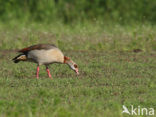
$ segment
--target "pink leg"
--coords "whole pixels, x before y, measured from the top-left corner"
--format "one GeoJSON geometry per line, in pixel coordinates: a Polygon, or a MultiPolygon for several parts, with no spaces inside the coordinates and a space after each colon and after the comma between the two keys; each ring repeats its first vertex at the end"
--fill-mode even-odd
{"type": "Polygon", "coordinates": [[[39,78],[39,66],[37,66],[36,77],[38,80],[39,78]]]}
{"type": "Polygon", "coordinates": [[[46,67],[46,70],[48,74],[49,78],[53,79],[52,78],[50,72],[51,71],[47,68],[49,67],[46,67]]]}

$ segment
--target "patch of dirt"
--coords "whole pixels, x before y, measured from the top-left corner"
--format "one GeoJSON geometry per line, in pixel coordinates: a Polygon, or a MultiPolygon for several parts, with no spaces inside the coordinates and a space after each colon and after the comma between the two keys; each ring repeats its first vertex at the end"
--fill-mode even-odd
{"type": "Polygon", "coordinates": [[[134,49],[133,52],[138,53],[138,52],[142,52],[144,50],[138,49],[134,49]]]}

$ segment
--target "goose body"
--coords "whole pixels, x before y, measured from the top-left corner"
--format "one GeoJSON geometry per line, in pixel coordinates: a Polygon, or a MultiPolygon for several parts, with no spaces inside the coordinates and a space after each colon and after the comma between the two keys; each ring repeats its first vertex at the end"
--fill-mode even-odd
{"type": "Polygon", "coordinates": [[[64,56],[64,55],[61,50],[54,45],[48,44],[37,44],[39,45],[35,45],[19,50],[18,52],[22,53],[20,54],[14,58],[13,59],[14,62],[17,63],[21,61],[27,61],[37,63],[38,66],[37,67],[36,77],[38,78],[39,76],[39,66],[41,65],[45,65],[46,67],[47,73],[48,71],[48,76],[51,77],[50,70],[48,69],[48,65],[54,63],[61,63],[68,64],[72,70],[73,69],[77,74],[79,74],[77,64],[74,62],[68,57],[64,56]]]}
{"type": "Polygon", "coordinates": [[[27,57],[29,60],[39,64],[40,65],[46,65],[57,62],[59,63],[63,63],[64,61],[64,56],[62,52],[57,48],[52,48],[54,49],[44,50],[33,50],[28,53],[27,57]]]}

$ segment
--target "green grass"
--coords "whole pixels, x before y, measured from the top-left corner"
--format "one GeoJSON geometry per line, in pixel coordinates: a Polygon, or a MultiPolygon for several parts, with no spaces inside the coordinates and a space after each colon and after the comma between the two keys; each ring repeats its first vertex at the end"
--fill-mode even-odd
{"type": "Polygon", "coordinates": [[[69,25],[65,25],[59,22],[58,22],[51,24],[35,24],[37,23],[21,24],[16,22],[12,22],[12,23],[5,25],[0,23],[0,49],[12,49],[23,48],[23,47],[38,43],[54,43],[60,48],[64,50],[94,50],[99,51],[101,50],[108,51],[112,50],[117,51],[132,51],[135,49],[140,49],[146,52],[152,51],[156,51],[156,39],[155,41],[156,36],[155,29],[156,31],[156,26],[153,26],[147,23],[145,24],[136,24],[124,26],[117,24],[108,24],[100,22],[90,23],[81,23],[69,25]],[[8,42],[10,43],[12,44],[8,44],[8,42]]]}
{"type": "Polygon", "coordinates": [[[86,24],[72,26],[68,26],[60,24],[50,25],[41,24],[19,25],[15,24],[11,25],[1,25],[0,36],[0,67],[0,116],[3,117],[81,117],[126,117],[126,114],[121,114],[122,110],[122,105],[126,105],[128,108],[131,105],[149,108],[151,107],[156,109],[156,56],[155,39],[156,35],[154,31],[155,27],[150,25],[138,25],[133,27],[129,26],[111,25],[112,26],[106,25],[107,26],[96,24],[98,26],[86,24]],[[41,67],[39,81],[35,77],[36,64],[21,62],[18,64],[14,64],[10,59],[17,55],[12,49],[17,49],[37,43],[53,43],[63,50],[65,54],[73,59],[79,66],[80,75],[78,76],[66,65],[54,64],[50,66],[50,69],[54,80],[48,79],[44,66],[41,67]],[[142,52],[132,52],[136,49],[140,49],[142,52]]]}

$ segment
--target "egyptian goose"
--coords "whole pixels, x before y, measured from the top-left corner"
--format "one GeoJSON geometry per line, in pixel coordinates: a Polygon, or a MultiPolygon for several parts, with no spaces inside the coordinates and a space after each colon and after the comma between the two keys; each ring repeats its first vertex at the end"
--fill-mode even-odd
{"type": "Polygon", "coordinates": [[[65,56],[64,55],[61,50],[56,47],[55,45],[47,44],[37,44],[39,45],[35,45],[19,50],[18,52],[22,53],[20,54],[11,60],[15,61],[13,62],[16,63],[17,63],[21,61],[27,61],[37,63],[37,67],[36,74],[37,80],[39,77],[39,67],[40,65],[44,65],[46,66],[46,70],[48,74],[49,78],[51,78],[50,70],[48,69],[48,65],[54,63],[60,63],[64,64],[62,63],[69,65],[71,69],[75,71],[78,75],[79,74],[78,67],[76,63],[72,61],[69,57],[65,56]]]}

